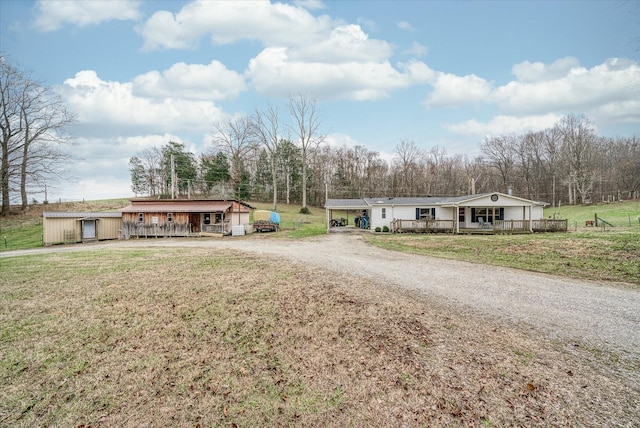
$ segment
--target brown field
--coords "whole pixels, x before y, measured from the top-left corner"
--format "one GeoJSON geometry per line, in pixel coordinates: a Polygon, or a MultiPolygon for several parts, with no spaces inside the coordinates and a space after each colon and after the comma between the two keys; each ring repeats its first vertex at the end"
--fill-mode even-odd
{"type": "Polygon", "coordinates": [[[339,275],[317,268],[218,249],[149,248],[145,249],[110,249],[0,259],[0,425],[16,427],[47,426],[177,426],[192,427],[299,426],[377,426],[381,427],[468,426],[637,426],[640,409],[639,366],[578,343],[553,341],[538,336],[526,326],[479,318],[410,292],[384,287],[350,275],[339,275]]]}

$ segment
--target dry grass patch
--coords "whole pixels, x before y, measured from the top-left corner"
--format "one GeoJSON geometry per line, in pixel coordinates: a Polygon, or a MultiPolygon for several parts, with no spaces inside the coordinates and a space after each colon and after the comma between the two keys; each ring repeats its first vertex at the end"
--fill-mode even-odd
{"type": "Polygon", "coordinates": [[[185,249],[83,252],[7,259],[0,259],[0,266],[7,279],[0,287],[0,425],[13,426],[295,426],[486,426],[631,425],[639,413],[640,393],[636,384],[638,367],[622,367],[571,344],[550,343],[521,326],[511,326],[447,308],[410,293],[384,288],[355,276],[339,276],[323,270],[219,250],[185,249]]]}

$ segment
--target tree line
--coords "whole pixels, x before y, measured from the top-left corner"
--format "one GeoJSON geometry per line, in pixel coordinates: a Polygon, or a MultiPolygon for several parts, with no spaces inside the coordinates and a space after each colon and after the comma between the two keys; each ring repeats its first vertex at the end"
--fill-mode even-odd
{"type": "Polygon", "coordinates": [[[438,145],[424,150],[411,140],[403,140],[396,144],[392,159],[383,159],[380,153],[359,145],[334,147],[323,143],[324,135],[320,134],[315,101],[300,95],[289,102],[289,112],[293,118],[293,127],[281,123],[277,110],[270,107],[251,116],[241,116],[216,124],[211,148],[197,159],[179,143],[171,142],[160,148],[146,150],[130,160],[133,191],[144,196],[170,197],[172,184],[178,197],[234,197],[253,201],[272,202],[275,210],[278,202],[322,206],[327,198],[356,198],[380,196],[410,197],[425,196],[452,196],[497,191],[551,204],[576,204],[639,198],[640,194],[640,141],[637,137],[613,138],[598,136],[589,120],[583,116],[567,115],[553,126],[542,131],[485,138],[480,144],[480,154],[472,157],[462,154],[451,155],[438,145]],[[171,174],[169,167],[171,155],[174,159],[175,176],[171,174]],[[287,130],[297,130],[284,139],[281,135],[287,130]],[[304,115],[300,111],[300,106],[305,106],[304,115]]]}
{"type": "Polygon", "coordinates": [[[8,60],[0,53],[0,195],[2,202],[0,212],[0,216],[5,216],[9,213],[12,194],[19,194],[22,210],[27,209],[29,192],[46,190],[46,183],[54,177],[61,178],[64,174],[64,166],[71,157],[63,149],[63,145],[69,141],[69,137],[65,132],[66,127],[75,121],[75,116],[67,110],[60,96],[45,85],[8,62],[8,60]]]}

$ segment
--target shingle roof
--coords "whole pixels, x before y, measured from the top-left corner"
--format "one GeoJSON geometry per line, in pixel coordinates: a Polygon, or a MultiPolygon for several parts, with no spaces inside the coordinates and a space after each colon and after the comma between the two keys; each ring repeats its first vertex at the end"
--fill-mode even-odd
{"type": "Polygon", "coordinates": [[[366,208],[371,206],[384,204],[387,205],[407,205],[411,206],[430,205],[438,205],[450,203],[454,203],[487,195],[488,194],[478,194],[474,195],[455,196],[415,197],[377,197],[358,199],[328,199],[325,204],[325,208],[332,208],[336,207],[343,208],[348,208],[352,207],[361,208],[366,208]]]}

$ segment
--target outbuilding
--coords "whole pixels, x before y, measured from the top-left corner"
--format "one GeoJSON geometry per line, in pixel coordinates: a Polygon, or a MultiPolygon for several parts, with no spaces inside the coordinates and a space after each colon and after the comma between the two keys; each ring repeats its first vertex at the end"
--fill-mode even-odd
{"type": "Polygon", "coordinates": [[[43,237],[44,245],[64,244],[115,239],[119,239],[122,217],[121,212],[43,212],[43,237]]]}
{"type": "Polygon", "coordinates": [[[234,199],[215,200],[209,199],[170,199],[166,200],[150,199],[135,199],[130,201],[130,205],[120,210],[122,215],[122,232],[125,239],[132,237],[166,237],[181,236],[226,235],[239,227],[250,228],[250,213],[253,207],[247,203],[234,199]]]}

